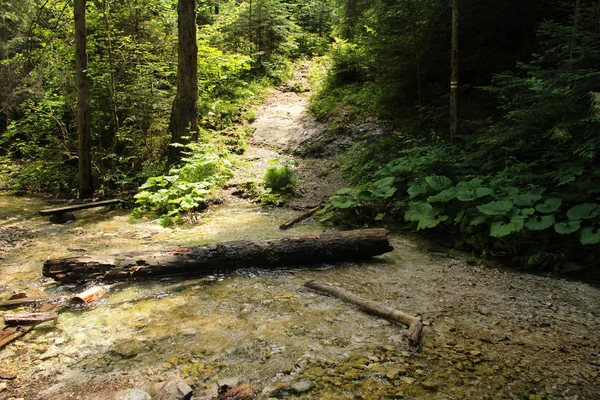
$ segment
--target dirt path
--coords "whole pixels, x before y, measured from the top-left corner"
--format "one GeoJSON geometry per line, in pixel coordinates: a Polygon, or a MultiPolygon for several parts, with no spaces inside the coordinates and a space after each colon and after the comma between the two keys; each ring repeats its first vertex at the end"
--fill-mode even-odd
{"type": "Polygon", "coordinates": [[[262,180],[268,167],[274,165],[270,160],[286,161],[293,159],[298,162],[297,172],[300,182],[296,189],[297,195],[289,204],[292,208],[299,209],[311,208],[319,204],[344,186],[338,164],[330,159],[306,157],[295,155],[302,144],[324,134],[327,126],[319,122],[307,112],[309,95],[307,74],[311,63],[304,63],[297,68],[295,76],[292,80],[276,88],[268,99],[257,110],[258,118],[252,124],[254,132],[246,152],[241,156],[242,162],[235,172],[235,176],[229,184],[225,193],[220,194],[227,204],[238,204],[244,201],[233,195],[237,188],[245,182],[262,180]]]}

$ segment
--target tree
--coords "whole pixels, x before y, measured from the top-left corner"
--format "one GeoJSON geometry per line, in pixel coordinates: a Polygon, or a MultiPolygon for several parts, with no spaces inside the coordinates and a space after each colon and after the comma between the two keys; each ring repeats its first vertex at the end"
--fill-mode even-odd
{"type": "Polygon", "coordinates": [[[75,37],[76,59],[77,112],[78,159],[79,177],[79,198],[90,198],[93,194],[93,187],[91,163],[91,150],[92,144],[90,122],[90,81],[87,72],[87,55],[86,16],[86,0],[74,0],[74,7],[75,37]]]}
{"type": "Polygon", "coordinates": [[[450,94],[450,140],[457,134],[458,118],[458,80],[459,68],[458,64],[459,48],[459,33],[458,29],[459,21],[459,15],[458,0],[453,0],[452,5],[452,31],[451,38],[451,71],[450,94]]]}
{"type": "MultiPolygon", "coordinates": [[[[177,93],[173,104],[169,126],[172,144],[182,144],[188,141],[185,137],[191,137],[192,142],[198,140],[198,78],[197,74],[198,50],[196,35],[196,0],[179,0],[177,9],[178,19],[178,61],[177,84],[177,93]]],[[[171,162],[176,161],[180,153],[178,147],[172,147],[169,156],[171,162]]]]}

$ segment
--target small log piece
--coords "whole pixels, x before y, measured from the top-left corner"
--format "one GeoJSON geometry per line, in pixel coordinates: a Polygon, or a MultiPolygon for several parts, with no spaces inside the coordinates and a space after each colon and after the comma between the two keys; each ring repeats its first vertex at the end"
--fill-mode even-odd
{"type": "Polygon", "coordinates": [[[279,229],[284,230],[288,229],[299,222],[303,221],[303,220],[308,218],[314,214],[318,211],[324,206],[320,205],[316,207],[309,210],[297,217],[293,219],[286,222],[279,226],[279,229]]]}
{"type": "Polygon", "coordinates": [[[56,320],[58,318],[58,314],[54,312],[38,312],[34,313],[30,312],[20,312],[22,313],[10,314],[4,314],[4,320],[7,325],[28,325],[37,324],[48,321],[52,320],[56,320]]]}
{"type": "Polygon", "coordinates": [[[363,298],[338,287],[314,281],[309,281],[304,286],[319,292],[328,294],[341,299],[349,303],[357,305],[360,309],[368,313],[393,321],[400,323],[410,328],[407,334],[410,346],[418,346],[421,339],[423,327],[423,323],[421,318],[412,316],[375,301],[363,298]]]}
{"type": "Polygon", "coordinates": [[[275,240],[223,242],[203,246],[120,254],[112,256],[87,256],[48,260],[44,262],[43,275],[65,283],[104,280],[113,281],[210,272],[220,270],[230,270],[253,266],[264,268],[364,260],[393,250],[387,238],[388,231],[384,229],[365,229],[339,232],[328,232],[315,235],[298,236],[275,240]]]}
{"type": "Polygon", "coordinates": [[[31,304],[36,304],[51,301],[51,298],[46,297],[42,298],[25,298],[11,299],[3,301],[0,301],[0,308],[14,308],[19,306],[31,304]]]}
{"type": "Polygon", "coordinates": [[[71,302],[75,304],[87,304],[100,298],[106,295],[105,289],[101,286],[96,286],[88,289],[87,290],[76,295],[71,298],[71,302]]]}

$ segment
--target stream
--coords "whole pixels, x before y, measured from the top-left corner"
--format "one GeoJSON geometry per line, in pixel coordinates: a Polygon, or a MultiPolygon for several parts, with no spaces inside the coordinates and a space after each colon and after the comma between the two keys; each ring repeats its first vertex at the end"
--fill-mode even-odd
{"type": "MultiPolygon", "coordinates": [[[[440,248],[416,235],[392,231],[390,241],[395,251],[366,262],[270,270],[249,268],[221,274],[106,285],[107,296],[87,308],[66,310],[57,320],[39,325],[34,331],[0,350],[0,399],[118,399],[122,389],[138,388],[151,392],[153,386],[175,375],[190,383],[196,396],[216,396],[218,385],[248,382],[263,392],[263,398],[334,399],[597,399],[600,392],[600,290],[587,284],[527,274],[505,268],[484,266],[467,255],[440,248]],[[328,282],[410,314],[422,316],[426,325],[421,350],[410,349],[404,336],[407,328],[366,314],[346,303],[302,288],[309,279],[328,282]]],[[[196,223],[174,228],[162,228],[157,221],[131,220],[127,210],[90,209],[76,212],[77,220],[60,226],[36,214],[48,205],[38,198],[18,197],[0,193],[0,238],[8,232],[20,232],[18,240],[4,241],[0,249],[0,300],[24,291],[30,297],[71,295],[83,289],[72,285],[60,285],[41,276],[44,259],[200,245],[231,240],[260,240],[315,233],[333,229],[309,219],[285,232],[277,226],[299,213],[288,208],[270,208],[244,202],[214,206],[196,223]]],[[[258,148],[249,148],[249,154],[256,154],[258,148]]],[[[322,164],[303,160],[306,165],[322,164]]]]}

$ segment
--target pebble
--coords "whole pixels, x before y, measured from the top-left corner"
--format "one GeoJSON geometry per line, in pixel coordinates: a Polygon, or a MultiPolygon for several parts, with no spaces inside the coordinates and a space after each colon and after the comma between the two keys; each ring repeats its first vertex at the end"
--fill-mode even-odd
{"type": "Polygon", "coordinates": [[[295,392],[298,393],[302,393],[307,392],[311,390],[315,387],[315,383],[311,381],[300,381],[302,382],[297,382],[290,385],[291,389],[295,392]]]}
{"type": "Polygon", "coordinates": [[[125,393],[120,395],[119,394],[116,400],[151,400],[151,395],[146,392],[139,389],[131,389],[125,393]]]}
{"type": "Polygon", "coordinates": [[[0,383],[0,392],[4,391],[7,387],[7,384],[5,382],[1,382],[3,383],[0,383]]]}
{"type": "Polygon", "coordinates": [[[422,385],[425,390],[433,392],[433,391],[437,391],[438,387],[437,383],[430,381],[426,381],[422,383],[422,385]]]}

